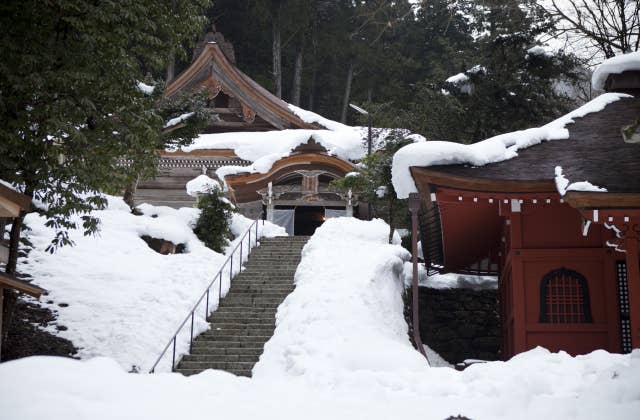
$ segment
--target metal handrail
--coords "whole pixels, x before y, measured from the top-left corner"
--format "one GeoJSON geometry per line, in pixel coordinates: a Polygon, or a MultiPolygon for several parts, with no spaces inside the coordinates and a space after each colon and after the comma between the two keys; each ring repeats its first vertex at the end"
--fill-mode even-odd
{"type": "Polygon", "coordinates": [[[177,336],[186,324],[191,318],[189,353],[192,351],[193,340],[194,318],[196,310],[206,296],[205,319],[209,316],[209,306],[210,290],[218,280],[218,306],[222,298],[222,277],[224,268],[230,263],[229,276],[229,284],[233,277],[233,257],[238,249],[240,254],[240,267],[242,267],[243,245],[244,239],[249,235],[249,244],[247,252],[247,257],[251,252],[251,233],[255,226],[255,240],[256,246],[258,241],[258,228],[260,220],[264,226],[264,219],[256,219],[242,236],[239,242],[232,251],[215,275],[213,279],[198,300],[188,315],[180,325],[175,333],[169,341],[152,367],[149,373],[154,373],[157,366],[163,358],[171,345],[173,344],[172,361],[171,370],[175,371],[176,348],[177,336]]]}

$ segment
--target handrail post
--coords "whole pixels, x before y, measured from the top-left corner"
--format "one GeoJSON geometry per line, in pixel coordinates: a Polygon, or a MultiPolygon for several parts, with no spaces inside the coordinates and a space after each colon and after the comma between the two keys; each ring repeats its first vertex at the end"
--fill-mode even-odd
{"type": "Polygon", "coordinates": [[[208,320],[209,312],[209,300],[210,288],[208,288],[206,294],[206,301],[205,316],[205,320],[208,320]]]}
{"type": "Polygon", "coordinates": [[[175,367],[176,349],[176,345],[177,333],[175,334],[173,338],[173,347],[172,364],[171,371],[173,372],[175,371],[175,367]]]}
{"type": "Polygon", "coordinates": [[[194,311],[192,311],[191,314],[191,323],[190,336],[190,340],[189,353],[193,352],[192,351],[193,339],[194,321],[194,311]]]}

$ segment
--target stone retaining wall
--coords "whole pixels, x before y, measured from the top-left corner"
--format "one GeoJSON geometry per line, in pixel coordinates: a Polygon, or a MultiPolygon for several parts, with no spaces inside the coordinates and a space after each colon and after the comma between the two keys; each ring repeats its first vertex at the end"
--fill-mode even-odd
{"type": "Polygon", "coordinates": [[[423,342],[433,349],[449,362],[455,364],[467,359],[496,360],[501,360],[500,349],[501,341],[498,296],[498,290],[444,289],[435,289],[420,287],[419,297],[420,303],[420,329],[423,342]]]}

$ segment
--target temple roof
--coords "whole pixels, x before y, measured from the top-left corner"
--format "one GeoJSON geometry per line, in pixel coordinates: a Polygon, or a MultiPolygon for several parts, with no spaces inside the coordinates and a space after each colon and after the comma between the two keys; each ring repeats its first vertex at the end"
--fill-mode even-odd
{"type": "Polygon", "coordinates": [[[512,159],[477,167],[469,165],[453,165],[431,166],[432,170],[457,176],[497,180],[504,180],[528,182],[533,181],[554,181],[556,174],[555,168],[560,166],[565,177],[573,182],[587,181],[612,193],[640,193],[640,144],[628,143],[624,141],[621,131],[624,127],[631,125],[640,117],[640,98],[624,98],[607,106],[604,110],[575,119],[575,123],[567,125],[569,136],[568,140],[549,141],[518,151],[518,156],[512,159]]]}
{"type": "Polygon", "coordinates": [[[207,42],[201,48],[200,54],[186,70],[169,83],[164,92],[165,97],[172,98],[184,92],[199,90],[204,88],[208,89],[211,98],[214,102],[214,111],[220,115],[220,120],[212,125],[218,125],[225,131],[247,130],[251,131],[278,130],[295,128],[312,129],[319,129],[324,128],[319,124],[305,122],[292,111],[288,104],[265,89],[237,68],[228,58],[219,44],[215,42],[207,42]],[[215,98],[222,94],[228,96],[229,100],[222,105],[215,103],[215,98]],[[227,116],[235,118],[230,121],[227,116]]]}

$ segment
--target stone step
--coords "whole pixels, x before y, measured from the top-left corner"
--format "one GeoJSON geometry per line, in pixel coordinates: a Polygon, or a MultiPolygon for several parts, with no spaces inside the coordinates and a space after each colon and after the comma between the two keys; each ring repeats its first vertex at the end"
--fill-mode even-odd
{"type": "Polygon", "coordinates": [[[241,324],[248,323],[262,325],[276,325],[275,312],[267,315],[268,314],[247,314],[247,315],[236,313],[229,313],[211,316],[209,317],[208,322],[211,323],[211,328],[224,328],[225,324],[241,324]]]}
{"type": "MultiPolygon", "coordinates": [[[[204,370],[198,369],[176,369],[175,372],[183,374],[185,376],[189,376],[201,373],[204,370]]],[[[225,370],[227,371],[238,376],[251,377],[251,370],[245,370],[237,369],[235,370],[225,370]]]]}
{"type": "Polygon", "coordinates": [[[309,237],[280,237],[263,239],[260,246],[254,249],[241,272],[232,281],[230,290],[222,300],[216,311],[208,318],[211,328],[198,336],[193,342],[191,354],[183,357],[175,371],[188,375],[198,373],[206,369],[219,369],[243,376],[251,376],[251,370],[263,352],[264,344],[273,336],[277,308],[295,288],[294,277],[301,258],[301,251],[309,237]]]}
{"type": "Polygon", "coordinates": [[[254,356],[257,358],[261,355],[263,351],[263,347],[248,348],[233,348],[211,347],[206,347],[202,346],[196,347],[194,346],[190,355],[183,356],[186,357],[193,355],[227,355],[250,356],[254,356]]]}
{"type": "Polygon", "coordinates": [[[254,314],[258,315],[262,314],[271,313],[275,316],[276,308],[262,307],[249,307],[240,305],[236,305],[225,303],[223,298],[222,305],[213,313],[224,313],[231,314],[229,313],[240,314],[238,313],[254,314]]]}
{"type": "Polygon", "coordinates": [[[283,300],[290,292],[278,292],[256,291],[235,291],[229,299],[253,299],[251,300],[260,299],[278,299],[283,300]]]}
{"type": "Polygon", "coordinates": [[[246,294],[242,295],[238,295],[233,295],[223,298],[222,307],[226,305],[235,306],[239,306],[254,305],[257,307],[262,308],[270,306],[274,304],[279,305],[285,298],[280,296],[274,297],[262,297],[259,295],[254,295],[246,294]]]}
{"type": "Polygon", "coordinates": [[[183,357],[181,361],[181,365],[187,362],[214,362],[218,363],[223,362],[250,362],[255,364],[259,359],[259,355],[233,355],[229,354],[217,355],[211,355],[199,354],[197,355],[187,355],[183,357]]]}
{"type": "Polygon", "coordinates": [[[233,348],[239,348],[254,349],[258,348],[262,351],[264,344],[267,340],[262,341],[248,340],[246,336],[241,339],[225,340],[201,340],[194,341],[192,348],[193,353],[197,352],[202,353],[203,350],[215,348],[220,348],[224,349],[233,348]]]}
{"type": "Polygon", "coordinates": [[[207,337],[216,338],[227,338],[229,339],[239,337],[270,337],[273,333],[275,329],[275,326],[270,326],[264,327],[262,328],[222,328],[216,327],[215,329],[211,329],[201,334],[197,339],[203,339],[207,337]]]}
{"type": "Polygon", "coordinates": [[[212,362],[186,361],[179,363],[179,369],[198,369],[203,370],[210,369],[229,370],[233,371],[234,370],[250,371],[256,363],[254,362],[240,362],[236,361],[230,362],[212,362]]]}

